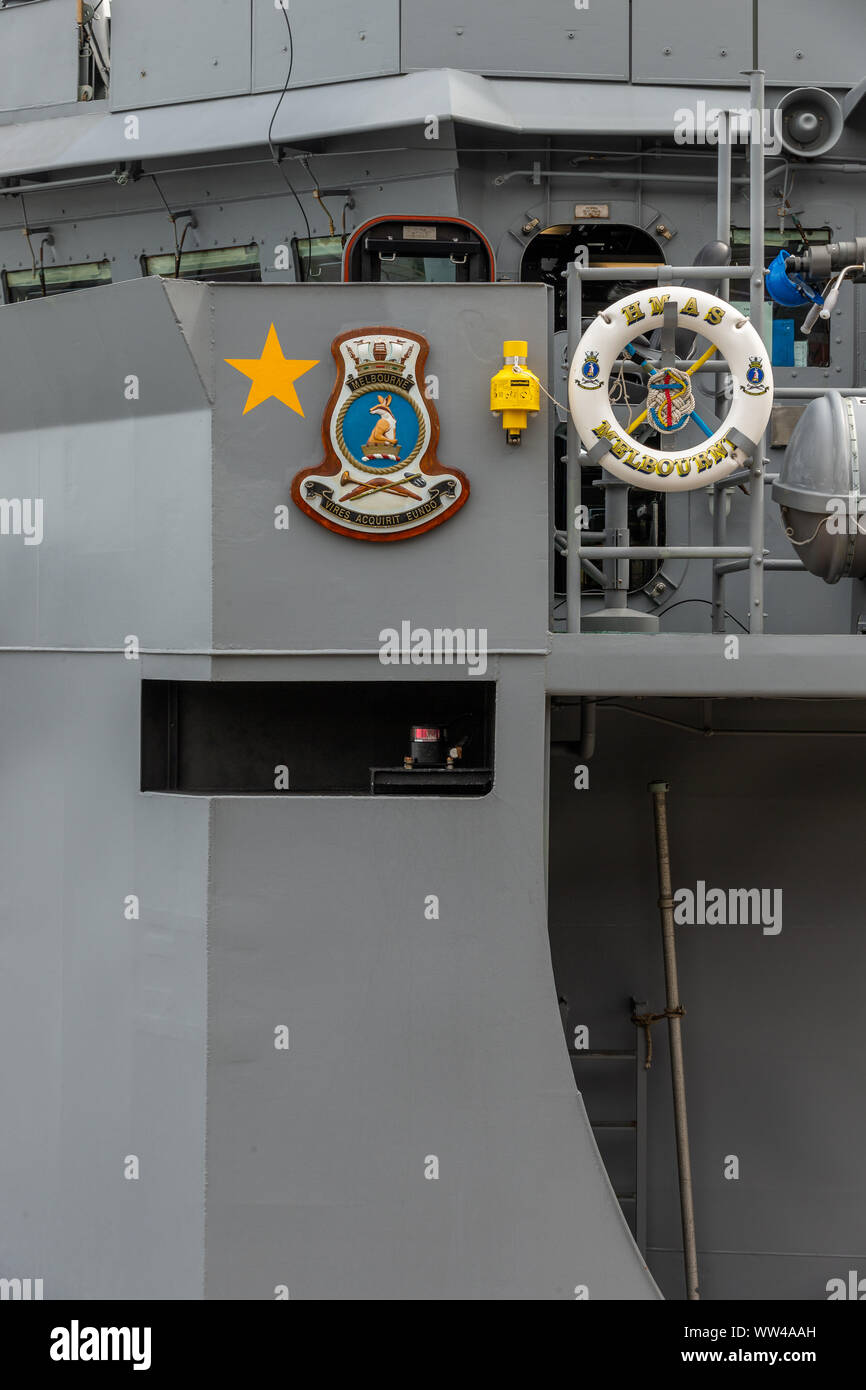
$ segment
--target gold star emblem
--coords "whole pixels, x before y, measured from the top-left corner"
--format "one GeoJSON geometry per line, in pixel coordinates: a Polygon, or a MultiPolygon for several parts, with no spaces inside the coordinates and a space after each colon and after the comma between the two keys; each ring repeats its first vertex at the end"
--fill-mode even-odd
{"type": "Polygon", "coordinates": [[[284,357],[275,328],[272,322],[260,359],[223,359],[231,366],[251,379],[252,383],[245,403],[243,415],[273,396],[298,415],[304,415],[294,383],[302,375],[318,364],[318,360],[288,359],[284,357]]]}

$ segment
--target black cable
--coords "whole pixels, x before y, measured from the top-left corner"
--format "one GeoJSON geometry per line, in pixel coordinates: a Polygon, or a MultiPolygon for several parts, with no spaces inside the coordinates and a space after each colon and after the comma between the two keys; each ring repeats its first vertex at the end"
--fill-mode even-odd
{"type": "Polygon", "coordinates": [[[30,237],[30,232],[25,200],[23,192],[20,195],[23,221],[22,231],[27,241],[31,256],[34,279],[37,278],[37,270],[35,256],[30,237]]]}
{"type": "Polygon", "coordinates": [[[272,140],[272,134],[275,121],[291,80],[294,58],[294,48],[292,30],[287,8],[280,6],[284,16],[288,32],[290,57],[288,70],[284,85],[271,118],[268,130],[267,140],[273,161],[281,174],[297,204],[303,218],[307,234],[307,251],[308,271],[312,260],[311,230],[305,209],[298,194],[283,168],[272,140]]]}
{"type": "Polygon", "coordinates": [[[47,297],[47,289],[45,276],[44,257],[44,249],[47,238],[43,237],[40,243],[39,258],[39,276],[42,289],[42,296],[47,297]]]}
{"type": "MultiPolygon", "coordinates": [[[[709,604],[712,606],[711,601],[698,598],[680,600],[676,603],[670,605],[666,608],[658,611],[657,616],[661,617],[665,613],[683,604],[696,602],[709,604]]],[[[732,614],[728,610],[724,610],[725,616],[736,622],[746,635],[750,635],[748,629],[732,614]]],[[[566,605],[567,599],[563,598],[554,601],[553,607],[554,611],[560,609],[566,605]]]]}
{"type": "Polygon", "coordinates": [[[47,291],[44,270],[44,239],[40,249],[40,263],[38,268],[30,233],[24,194],[21,193],[21,200],[23,219],[23,233],[27,242],[31,257],[34,280],[40,284],[42,297],[46,297],[47,291]]]}
{"type": "Polygon", "coordinates": [[[289,45],[289,66],[285,82],[269,124],[267,140],[275,163],[279,162],[272,140],[273,127],[278,113],[289,86],[292,74],[294,57],[293,37],[287,7],[280,6],[284,15],[288,31],[289,45]]]}
{"type": "Polygon", "coordinates": [[[175,229],[176,252],[175,257],[175,279],[180,279],[180,270],[184,244],[187,233],[193,225],[193,219],[191,216],[186,223],[178,243],[175,229]]]}
{"type": "Polygon", "coordinates": [[[163,193],[155,173],[151,173],[145,176],[152,180],[160,198],[171,221],[174,223],[174,215],[163,193]]]}
{"type": "Polygon", "coordinates": [[[155,174],[146,175],[152,180],[165,209],[171,223],[175,248],[174,260],[175,262],[175,273],[174,278],[179,278],[181,248],[178,241],[176,218],[171,209],[163,193],[157,178],[155,174]]]}
{"type": "MultiPolygon", "coordinates": [[[[679,606],[690,603],[703,603],[712,606],[712,601],[700,598],[690,598],[688,599],[680,600],[658,611],[657,616],[661,616],[679,606]]],[[[736,622],[743,632],[749,635],[749,629],[742,624],[742,622],[727,610],[723,610],[725,616],[736,622]]]]}

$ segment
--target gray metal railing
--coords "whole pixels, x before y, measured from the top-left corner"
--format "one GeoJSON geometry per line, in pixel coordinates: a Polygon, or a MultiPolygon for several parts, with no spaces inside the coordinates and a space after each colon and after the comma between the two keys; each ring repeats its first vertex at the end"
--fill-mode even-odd
{"type": "MultiPolygon", "coordinates": [[[[707,558],[713,561],[712,590],[712,630],[724,632],[724,576],[736,569],[749,569],[749,629],[753,634],[764,631],[764,574],[767,569],[802,568],[798,562],[768,562],[764,550],[766,433],[759,441],[750,468],[715,485],[712,546],[630,546],[625,507],[627,484],[608,483],[605,487],[605,538],[613,536],[619,544],[599,544],[595,536],[582,543],[576,515],[581,498],[581,461],[585,456],[570,412],[567,423],[566,477],[567,491],[566,543],[567,631],[580,632],[582,569],[603,586],[605,609],[623,608],[627,603],[630,560],[707,558]],[[726,501],[723,489],[735,486],[739,478],[749,478],[749,545],[734,547],[726,545],[726,501]],[[606,575],[597,568],[598,562],[609,562],[606,575]]],[[[723,298],[729,297],[731,279],[749,280],[750,320],[767,347],[763,318],[764,288],[764,193],[765,161],[762,141],[753,141],[749,146],[750,266],[680,266],[628,267],[628,278],[669,285],[674,279],[690,282],[719,281],[723,298]]],[[[574,262],[566,270],[568,363],[572,361],[582,334],[582,282],[621,279],[622,267],[585,267],[574,262]]],[[[731,149],[728,140],[719,138],[717,162],[717,236],[726,243],[730,236],[731,196],[731,149]]],[[[764,71],[750,72],[750,100],[763,128],[764,102],[764,71]]],[[[820,388],[786,388],[778,394],[804,396],[820,393],[820,388]]],[[[715,363],[709,363],[710,370],[723,370],[715,363]]]]}

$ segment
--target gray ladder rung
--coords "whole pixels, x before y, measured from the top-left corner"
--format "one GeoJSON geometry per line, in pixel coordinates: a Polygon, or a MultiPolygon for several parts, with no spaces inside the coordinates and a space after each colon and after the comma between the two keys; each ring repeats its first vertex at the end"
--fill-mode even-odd
{"type": "Polygon", "coordinates": [[[622,1122],[604,1121],[590,1122],[591,1129],[606,1129],[629,1130],[637,1129],[637,1121],[622,1122]]]}
{"type": "Polygon", "coordinates": [[[632,1202],[636,1201],[636,1193],[615,1193],[616,1198],[621,1202],[625,1201],[632,1202]]]}

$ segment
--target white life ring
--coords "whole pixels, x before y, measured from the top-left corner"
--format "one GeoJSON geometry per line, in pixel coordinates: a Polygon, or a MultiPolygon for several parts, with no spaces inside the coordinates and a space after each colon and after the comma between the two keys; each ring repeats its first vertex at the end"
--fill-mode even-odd
{"type": "MultiPolygon", "coordinates": [[[[623,298],[598,314],[581,339],[569,372],[569,403],[576,429],[585,448],[591,451],[603,438],[611,440],[611,449],[598,461],[624,482],[654,491],[682,491],[708,486],[746,464],[749,455],[736,443],[736,430],[749,441],[760,442],[769,419],[773,398],[773,380],[769,355],[756,329],[733,306],[705,292],[685,287],[654,288],[623,298]],[[715,345],[727,361],[732,379],[731,407],[721,427],[696,448],[680,451],[660,451],[638,444],[613,414],[608,386],[611,369],[627,344],[635,337],[662,326],[665,302],[677,305],[677,326],[695,331],[715,345]]],[[[656,396],[664,406],[653,415],[662,432],[672,435],[688,421],[692,401],[684,418],[677,418],[676,398],[689,402],[687,373],[670,372],[656,383],[656,396]]]]}

